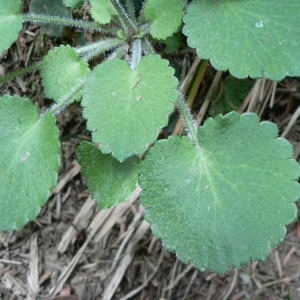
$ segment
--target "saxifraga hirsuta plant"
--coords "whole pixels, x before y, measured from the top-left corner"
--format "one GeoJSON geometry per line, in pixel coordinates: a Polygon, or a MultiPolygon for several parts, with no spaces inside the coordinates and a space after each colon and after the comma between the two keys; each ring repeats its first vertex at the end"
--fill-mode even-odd
{"type": "MultiPolygon", "coordinates": [[[[147,0],[138,12],[131,1],[105,0],[89,0],[92,22],[34,13],[20,14],[21,4],[19,0],[0,0],[0,52],[6,50],[16,40],[24,22],[47,23],[99,32],[102,38],[84,46],[74,47],[63,45],[50,50],[41,62],[0,78],[0,83],[40,67],[46,98],[53,99],[54,104],[42,113],[29,99],[5,94],[0,99],[0,229],[10,231],[20,228],[36,217],[48,198],[49,192],[56,184],[59,165],[59,131],[55,123],[55,116],[68,105],[78,100],[83,108],[83,115],[87,120],[87,127],[92,133],[92,143],[84,140],[77,149],[79,162],[93,197],[101,208],[109,208],[127,199],[139,183],[142,189],[140,199],[145,208],[145,219],[151,223],[153,234],[162,239],[166,248],[175,252],[182,261],[191,262],[201,270],[207,269],[222,272],[252,260],[261,260],[267,256],[271,248],[283,240],[286,230],[285,226],[294,220],[297,212],[295,202],[299,197],[299,165],[293,158],[293,150],[289,141],[278,137],[278,130],[275,124],[261,120],[253,113],[239,114],[234,112],[210,118],[199,128],[178,88],[178,82],[168,61],[157,54],[153,45],[154,41],[162,41],[172,48],[170,41],[176,44],[176,36],[181,27],[190,47],[196,48],[199,57],[206,59],[218,70],[228,70],[236,78],[267,78],[278,81],[287,76],[300,76],[300,20],[297,15],[298,0],[247,1],[201,0],[191,2],[178,0],[147,0]],[[156,141],[160,129],[168,124],[168,116],[174,111],[174,103],[184,121],[186,134],[156,141]],[[91,70],[88,63],[103,52],[107,58],[91,70]],[[155,143],[146,153],[146,158],[141,161],[139,155],[143,154],[151,143],[155,143]]],[[[77,0],[63,0],[64,4],[72,8],[80,8],[83,3],[77,0]]]]}

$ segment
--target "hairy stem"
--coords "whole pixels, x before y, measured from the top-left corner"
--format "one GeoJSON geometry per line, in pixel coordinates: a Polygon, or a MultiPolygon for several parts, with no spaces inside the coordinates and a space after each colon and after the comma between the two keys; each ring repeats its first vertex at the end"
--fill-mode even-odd
{"type": "Polygon", "coordinates": [[[42,62],[38,62],[30,66],[28,66],[24,68],[10,73],[2,77],[0,77],[0,83],[2,83],[6,81],[10,80],[18,76],[20,76],[27,73],[39,68],[42,66],[42,62]]]}
{"type": "Polygon", "coordinates": [[[85,56],[82,57],[84,61],[85,60],[87,62],[97,56],[101,54],[106,50],[108,50],[112,48],[117,47],[123,44],[124,44],[123,40],[120,44],[120,42],[113,46],[109,47],[108,48],[103,50],[103,48],[97,49],[96,49],[93,51],[89,53],[85,56]]]}
{"type": "Polygon", "coordinates": [[[75,97],[77,93],[79,93],[85,83],[85,79],[84,81],[81,81],[76,85],[67,93],[62,97],[48,109],[43,113],[41,115],[42,118],[44,115],[49,113],[55,115],[59,114],[67,105],[69,105],[70,100],[75,97]]]}
{"type": "Polygon", "coordinates": [[[152,45],[150,41],[147,37],[144,37],[143,42],[143,48],[147,55],[149,53],[154,54],[156,53],[155,50],[152,45]]]}
{"type": "Polygon", "coordinates": [[[135,39],[132,44],[132,52],[130,62],[130,66],[131,70],[135,70],[140,61],[142,57],[142,44],[141,39],[135,39]]]}
{"type": "Polygon", "coordinates": [[[95,55],[95,54],[92,53],[96,52],[96,54],[98,54],[110,49],[118,46],[124,42],[122,39],[118,38],[106,38],[108,39],[101,40],[97,42],[82,47],[76,48],[76,52],[83,56],[86,61],[88,60],[95,55]],[[85,53],[88,55],[84,56],[84,54],[85,53]]]}
{"type": "Polygon", "coordinates": [[[115,9],[117,13],[119,21],[120,21],[124,30],[127,34],[132,30],[135,32],[137,31],[137,27],[127,14],[123,7],[122,6],[119,2],[119,0],[111,0],[111,2],[115,9]]]}
{"type": "Polygon", "coordinates": [[[176,104],[181,113],[182,116],[186,127],[188,137],[191,138],[191,139],[196,146],[200,148],[200,145],[197,136],[197,129],[195,121],[184,99],[182,95],[179,95],[179,96],[176,101],[176,104]]]}
{"type": "Polygon", "coordinates": [[[67,18],[51,16],[39,14],[25,14],[23,15],[22,15],[26,21],[32,22],[34,23],[55,24],[67,26],[70,26],[79,28],[90,29],[103,32],[112,34],[112,29],[105,25],[104,26],[99,24],[99,23],[83,21],[84,20],[78,20],[67,18]]]}

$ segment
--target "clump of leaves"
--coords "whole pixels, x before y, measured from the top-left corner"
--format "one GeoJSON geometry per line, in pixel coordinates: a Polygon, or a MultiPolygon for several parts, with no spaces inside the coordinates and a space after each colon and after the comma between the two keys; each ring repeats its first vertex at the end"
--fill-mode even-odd
{"type": "MultiPolygon", "coordinates": [[[[257,116],[251,113],[240,115],[234,112],[209,118],[199,129],[177,88],[178,82],[168,61],[155,52],[153,44],[156,40],[169,42],[184,21],[183,32],[188,38],[188,44],[197,49],[198,56],[211,60],[212,65],[221,70],[229,70],[235,77],[267,77],[278,81],[287,75],[300,76],[299,29],[300,21],[297,15],[298,0],[275,0],[270,3],[256,0],[225,1],[198,0],[186,7],[186,0],[147,0],[139,11],[140,3],[114,0],[90,0],[92,21],[88,22],[61,16],[52,16],[34,13],[20,14],[21,1],[0,0],[0,52],[8,48],[16,39],[24,22],[48,23],[98,31],[103,38],[87,45],[75,48],[68,45],[56,47],[48,52],[42,62],[17,73],[0,78],[0,82],[40,67],[46,97],[53,99],[55,103],[43,113],[28,99],[7,95],[0,98],[0,229],[10,231],[23,226],[38,215],[41,206],[46,203],[50,191],[56,184],[59,165],[59,142],[55,116],[71,102],[80,101],[88,128],[92,133],[92,143],[85,141],[78,147],[78,158],[94,198],[102,208],[108,208],[126,200],[139,182],[143,190],[140,197],[145,209],[145,217],[152,225],[152,232],[164,241],[165,246],[185,262],[191,262],[201,270],[208,269],[221,272],[249,261],[263,259],[268,255],[270,248],[283,240],[286,230],[284,226],[292,222],[296,215],[295,201],[299,198],[299,186],[296,181],[300,174],[300,167],[292,157],[292,147],[284,138],[279,138],[276,125],[269,122],[260,122],[257,116]],[[166,140],[156,141],[160,129],[168,124],[168,116],[174,111],[174,104],[181,111],[186,127],[187,136],[172,136],[166,140]],[[104,52],[107,59],[91,70],[89,62],[104,52]],[[141,164],[139,156],[154,142],[141,164]]],[[[83,1],[65,0],[63,4],[74,9],[80,8],[83,1]]],[[[231,87],[222,96],[234,99],[231,87]]]]}

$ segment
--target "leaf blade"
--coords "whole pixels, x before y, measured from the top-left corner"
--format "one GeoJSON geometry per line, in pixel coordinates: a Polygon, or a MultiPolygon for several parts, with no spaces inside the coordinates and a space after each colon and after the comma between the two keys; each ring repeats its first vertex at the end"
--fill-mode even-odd
{"type": "Polygon", "coordinates": [[[12,1],[8,0],[0,0],[0,38],[1,36],[0,45],[0,53],[9,48],[13,42],[17,39],[18,35],[22,28],[22,24],[24,20],[22,16],[18,14],[21,8],[21,1],[19,0],[12,1]]]}
{"type": "Polygon", "coordinates": [[[144,10],[146,18],[154,22],[150,26],[150,33],[154,38],[164,40],[172,35],[177,29],[180,26],[183,15],[183,8],[184,6],[182,0],[171,0],[167,1],[154,0],[146,2],[144,10]]]}
{"type": "MultiPolygon", "coordinates": [[[[81,81],[84,81],[87,77],[90,71],[88,65],[85,61],[80,59],[79,55],[74,48],[70,47],[69,45],[65,46],[61,45],[62,46],[56,47],[52,50],[50,50],[43,60],[41,76],[42,76],[42,84],[45,89],[45,96],[50,99],[52,99],[57,102],[81,81]]],[[[82,97],[82,93],[78,93],[70,102],[78,100],[82,97]]]]}
{"type": "Polygon", "coordinates": [[[104,153],[110,153],[120,161],[132,155],[141,153],[145,151],[149,143],[153,142],[158,137],[159,129],[167,124],[168,115],[174,108],[173,103],[177,96],[176,88],[177,84],[177,79],[173,76],[174,70],[168,66],[168,61],[161,59],[159,55],[149,55],[142,58],[136,70],[131,70],[128,63],[119,59],[109,60],[94,68],[84,89],[84,95],[81,103],[84,108],[83,114],[86,119],[88,119],[87,128],[92,131],[93,142],[101,144],[101,151],[104,153]]]}
{"type": "Polygon", "coordinates": [[[7,95],[0,98],[0,129],[0,138],[1,142],[0,153],[1,158],[0,163],[1,172],[0,175],[0,229],[11,231],[16,228],[20,228],[26,224],[29,220],[33,220],[38,214],[42,205],[48,200],[49,190],[53,188],[57,181],[57,172],[59,165],[59,150],[58,129],[55,124],[55,118],[49,114],[43,115],[45,116],[38,120],[38,108],[27,99],[23,99],[17,96],[12,97],[7,95]]]}
{"type": "Polygon", "coordinates": [[[110,23],[112,16],[116,15],[117,14],[113,6],[109,0],[91,0],[90,2],[92,6],[90,12],[94,20],[100,23],[101,24],[105,24],[110,23]]]}
{"type": "Polygon", "coordinates": [[[139,157],[130,157],[121,163],[110,155],[104,154],[94,145],[86,141],[82,141],[80,146],[77,148],[77,152],[80,164],[82,165],[82,173],[87,178],[87,182],[92,194],[93,199],[97,202],[101,209],[110,208],[127,199],[135,189],[138,183],[139,165],[139,157]]]}
{"type": "Polygon", "coordinates": [[[292,76],[299,76],[300,74],[299,40],[300,29],[300,21],[296,13],[299,4],[297,0],[289,0],[283,2],[279,0],[271,1],[222,1],[214,2],[210,0],[195,1],[188,9],[188,12],[184,19],[185,25],[183,29],[183,33],[188,36],[188,44],[192,47],[197,49],[197,53],[200,57],[211,60],[212,65],[219,70],[229,70],[232,75],[238,78],[244,78],[248,76],[255,78],[267,77],[274,80],[280,80],[287,75],[292,76]]]}
{"type": "Polygon", "coordinates": [[[300,192],[299,185],[295,180],[299,177],[300,167],[292,158],[292,146],[285,140],[277,137],[277,127],[269,122],[259,123],[258,117],[253,114],[246,114],[240,117],[236,112],[218,117],[214,120],[210,119],[199,129],[198,137],[202,148],[198,150],[187,137],[171,137],[167,140],[159,141],[149,152],[146,159],[141,163],[140,184],[143,190],[140,199],[145,208],[145,217],[152,225],[154,234],[163,240],[168,249],[176,252],[179,258],[186,262],[191,262],[201,270],[210,269],[220,272],[225,272],[231,267],[236,267],[248,261],[264,259],[268,254],[271,246],[276,245],[284,239],[286,225],[293,221],[296,215],[296,207],[294,203],[299,197],[300,192]]]}

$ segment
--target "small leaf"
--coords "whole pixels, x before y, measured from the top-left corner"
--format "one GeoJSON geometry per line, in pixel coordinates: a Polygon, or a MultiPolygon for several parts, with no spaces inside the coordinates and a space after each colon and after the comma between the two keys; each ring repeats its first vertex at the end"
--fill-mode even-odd
{"type": "Polygon", "coordinates": [[[196,49],[198,56],[205,59],[210,59],[213,66],[219,70],[229,70],[232,75],[239,78],[250,76],[254,78],[267,77],[274,80],[280,80],[286,76],[300,76],[300,70],[300,38],[300,19],[298,15],[299,7],[299,0],[283,0],[263,1],[259,0],[245,1],[226,1],[198,0],[188,7],[188,12],[184,19],[183,33],[188,37],[188,45],[196,49]]]}
{"type": "Polygon", "coordinates": [[[23,99],[17,96],[12,97],[7,95],[0,98],[0,139],[1,143],[0,152],[0,230],[6,230],[10,231],[23,226],[30,220],[35,219],[40,211],[40,207],[46,203],[49,194],[49,190],[53,188],[57,181],[57,171],[59,167],[59,148],[60,146],[58,137],[59,133],[53,115],[47,114],[39,118],[38,108],[27,99],[23,99]]]}
{"type": "Polygon", "coordinates": [[[110,23],[111,19],[111,17],[117,14],[113,6],[110,1],[111,0],[90,0],[91,5],[92,7],[90,11],[91,15],[92,15],[93,19],[101,24],[105,24],[110,23]]]}
{"type": "Polygon", "coordinates": [[[241,79],[239,80],[234,77],[230,75],[226,78],[221,87],[220,85],[212,92],[210,100],[212,101],[209,112],[210,116],[214,117],[220,114],[224,114],[234,110],[237,111],[240,107],[242,102],[252,88],[253,84],[254,83],[247,79],[241,79]]]}
{"type": "Polygon", "coordinates": [[[157,39],[165,40],[165,39],[173,34],[181,24],[181,20],[183,16],[183,5],[182,0],[170,0],[166,1],[158,0],[152,0],[146,2],[144,10],[146,18],[154,22],[150,25],[150,32],[153,37],[157,39]]]}
{"type": "Polygon", "coordinates": [[[68,7],[71,7],[73,9],[77,9],[81,8],[84,2],[83,0],[63,0],[64,5],[68,7]]]}
{"type": "Polygon", "coordinates": [[[21,8],[21,0],[0,0],[0,54],[5,50],[7,50],[18,37],[18,33],[22,30],[22,24],[24,20],[22,16],[18,14],[21,8]]]}
{"type": "Polygon", "coordinates": [[[89,130],[93,131],[93,142],[101,144],[101,151],[104,153],[110,153],[120,161],[134,154],[139,154],[145,151],[149,143],[152,143],[157,138],[160,128],[164,127],[168,121],[168,114],[172,112],[174,108],[173,103],[176,100],[177,94],[176,88],[178,81],[173,75],[174,71],[168,64],[167,60],[161,59],[159,55],[150,55],[142,58],[139,64],[135,70],[131,70],[127,61],[117,59],[106,61],[100,65],[96,66],[88,79],[84,89],[84,95],[81,103],[84,108],[83,114],[86,119],[88,119],[87,126],[89,130]]]}
{"type": "Polygon", "coordinates": [[[77,149],[79,161],[82,167],[82,173],[87,179],[88,186],[91,190],[92,196],[99,205],[101,209],[110,208],[126,200],[134,190],[138,184],[139,166],[139,157],[130,157],[121,163],[110,155],[104,154],[94,145],[86,141],[82,141],[80,146],[77,149]]]}
{"type": "MultiPolygon", "coordinates": [[[[56,47],[52,50],[50,50],[43,60],[41,76],[43,77],[42,83],[45,89],[45,96],[50,99],[57,101],[67,93],[75,86],[81,81],[85,80],[89,73],[88,64],[84,60],[80,60],[79,55],[74,48],[70,47],[69,45],[65,46],[61,45],[60,47],[56,47]]],[[[73,100],[78,100],[82,97],[82,93],[78,93],[73,100]]]]}
{"type": "Polygon", "coordinates": [[[165,40],[166,47],[165,48],[165,52],[168,53],[172,53],[179,50],[181,43],[181,38],[179,33],[176,33],[169,37],[165,40]]]}
{"type": "Polygon", "coordinates": [[[210,118],[199,128],[198,135],[201,148],[196,147],[189,138],[173,136],[166,140],[160,140],[149,151],[146,158],[141,164],[140,184],[143,190],[140,199],[145,208],[145,217],[152,225],[153,233],[162,240],[169,251],[176,251],[178,257],[185,262],[191,262],[201,270],[210,269],[219,272],[225,272],[232,267],[237,267],[248,261],[264,259],[268,255],[271,246],[276,245],[282,241],[286,232],[284,225],[291,223],[296,216],[297,210],[294,201],[298,200],[300,193],[299,185],[296,181],[300,174],[300,167],[292,157],[293,152],[291,144],[283,138],[276,138],[278,133],[276,125],[270,122],[259,122],[259,118],[251,113],[240,116],[235,111],[224,116],[220,115],[214,120],[210,118]]]}

